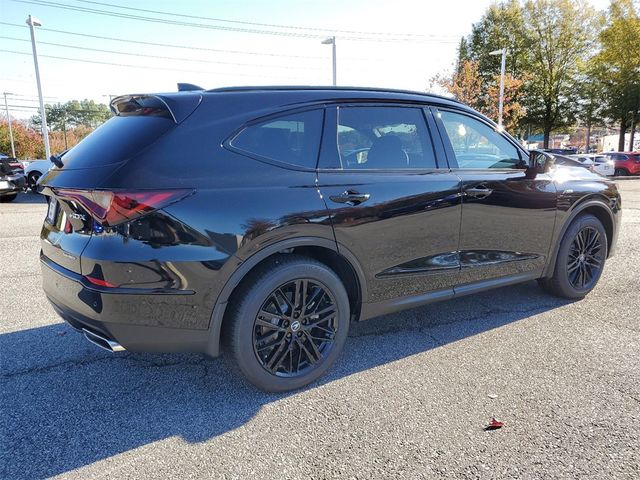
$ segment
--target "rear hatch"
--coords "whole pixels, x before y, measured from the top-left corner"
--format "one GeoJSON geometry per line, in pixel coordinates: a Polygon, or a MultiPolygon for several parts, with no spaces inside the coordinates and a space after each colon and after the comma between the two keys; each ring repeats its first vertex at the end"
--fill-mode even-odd
{"type": "Polygon", "coordinates": [[[158,196],[154,192],[132,191],[122,192],[112,188],[114,177],[124,174],[124,167],[130,159],[138,155],[184,120],[200,104],[200,95],[170,94],[166,95],[137,95],[118,97],[110,104],[115,116],[93,132],[63,156],[38,183],[43,187],[42,193],[48,197],[48,210],[41,232],[42,253],[52,261],[63,267],[76,273],[81,273],[80,257],[92,236],[116,224],[145,213],[150,201],[158,201],[158,196]]]}

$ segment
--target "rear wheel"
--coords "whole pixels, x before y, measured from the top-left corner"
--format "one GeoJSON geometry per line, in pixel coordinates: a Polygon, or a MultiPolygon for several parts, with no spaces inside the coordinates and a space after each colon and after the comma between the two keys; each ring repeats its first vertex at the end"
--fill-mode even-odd
{"type": "Polygon", "coordinates": [[[560,245],[552,278],[539,279],[539,282],[544,289],[556,296],[571,299],[581,298],[588,294],[596,285],[602,273],[605,264],[607,251],[607,240],[606,233],[602,224],[594,215],[586,214],[576,218],[566,231],[560,245]]]}
{"type": "Polygon", "coordinates": [[[348,333],[350,313],[348,295],[339,277],[324,264],[302,256],[288,254],[278,256],[251,275],[234,295],[224,324],[223,337],[225,352],[248,380],[262,390],[275,392],[296,389],[316,380],[328,370],[342,351],[348,333]]]}
{"type": "Polygon", "coordinates": [[[615,171],[615,176],[627,176],[628,174],[628,173],[625,169],[621,168],[616,168],[615,171]]]}
{"type": "Polygon", "coordinates": [[[17,194],[12,194],[10,195],[6,195],[0,196],[0,202],[3,203],[8,203],[13,201],[17,198],[17,194]]]}

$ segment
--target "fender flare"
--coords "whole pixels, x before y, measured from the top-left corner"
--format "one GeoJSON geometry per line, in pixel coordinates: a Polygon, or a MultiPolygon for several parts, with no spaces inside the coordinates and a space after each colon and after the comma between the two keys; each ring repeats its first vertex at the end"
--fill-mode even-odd
{"type": "MultiPolygon", "coordinates": [[[[591,198],[577,204],[565,220],[555,239],[555,243],[551,247],[548,261],[544,271],[543,277],[549,277],[553,275],[558,252],[559,252],[560,244],[567,230],[575,218],[586,209],[594,206],[606,211],[609,216],[614,229],[616,225],[615,219],[608,205],[604,199],[591,197],[591,198]]],[[[615,230],[612,235],[615,237],[615,230]]],[[[608,246],[609,250],[611,247],[609,244],[608,246]]]]}
{"type": "Polygon", "coordinates": [[[322,247],[330,250],[342,256],[352,267],[358,280],[361,298],[365,299],[367,290],[364,272],[356,258],[347,248],[338,245],[335,241],[320,237],[300,237],[285,240],[272,244],[262,249],[243,261],[226,282],[217,298],[209,323],[207,347],[205,353],[212,357],[217,357],[221,353],[220,345],[222,324],[228,301],[232,293],[249,271],[265,259],[278,252],[286,249],[305,246],[322,247]]]}

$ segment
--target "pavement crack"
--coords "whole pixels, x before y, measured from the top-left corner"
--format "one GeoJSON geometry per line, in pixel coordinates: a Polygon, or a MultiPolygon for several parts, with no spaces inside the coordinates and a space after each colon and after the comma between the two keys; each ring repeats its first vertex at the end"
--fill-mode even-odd
{"type": "Polygon", "coordinates": [[[105,356],[96,358],[88,359],[83,361],[71,360],[49,365],[39,366],[18,370],[0,375],[0,379],[4,380],[13,378],[19,376],[34,374],[47,373],[58,368],[73,367],[79,367],[107,361],[121,360],[129,358],[126,356],[105,356]]]}

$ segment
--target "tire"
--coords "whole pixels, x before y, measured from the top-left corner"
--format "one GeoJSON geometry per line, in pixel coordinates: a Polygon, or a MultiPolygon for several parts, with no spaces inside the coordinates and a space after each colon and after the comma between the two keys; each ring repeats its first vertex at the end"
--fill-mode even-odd
{"type": "Polygon", "coordinates": [[[596,285],[604,268],[608,249],[606,233],[602,223],[594,216],[590,214],[585,214],[579,216],[574,220],[565,233],[560,244],[552,277],[539,279],[539,284],[548,292],[556,296],[568,299],[580,299],[587,295],[596,285]]]}
{"type": "Polygon", "coordinates": [[[0,203],[8,203],[13,201],[17,198],[18,194],[12,194],[8,195],[0,196],[0,203]]]}
{"type": "Polygon", "coordinates": [[[350,315],[350,307],[347,293],[339,277],[328,266],[309,258],[293,254],[283,254],[275,257],[246,278],[232,297],[223,325],[222,340],[225,355],[250,383],[262,390],[270,392],[281,392],[300,388],[316,380],[326,373],[341,353],[348,334],[350,315]],[[306,295],[298,294],[296,303],[296,292],[304,291],[306,295]]]}
{"type": "Polygon", "coordinates": [[[34,171],[29,174],[28,179],[28,186],[30,190],[34,193],[37,193],[37,182],[41,176],[41,172],[34,171]]]}
{"type": "Polygon", "coordinates": [[[616,168],[615,171],[614,175],[617,176],[627,176],[628,174],[628,173],[625,169],[621,168],[616,168]]]}

